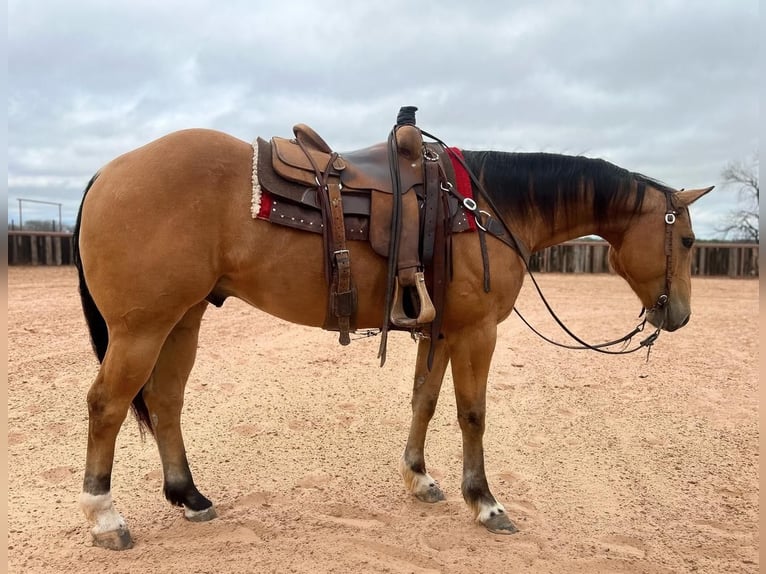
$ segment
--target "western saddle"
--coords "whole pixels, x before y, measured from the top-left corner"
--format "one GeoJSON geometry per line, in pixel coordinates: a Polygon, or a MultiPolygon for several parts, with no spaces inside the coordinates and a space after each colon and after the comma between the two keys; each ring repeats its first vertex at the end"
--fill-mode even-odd
{"type": "Polygon", "coordinates": [[[435,144],[425,143],[421,131],[415,124],[415,107],[408,106],[401,109],[387,142],[346,153],[335,152],[313,129],[303,123],[293,126],[294,138],[272,137],[270,143],[258,137],[258,182],[272,197],[269,221],[321,233],[324,239],[325,271],[329,287],[329,298],[324,329],[340,331],[339,342],[346,346],[350,341],[349,333],[354,331],[358,296],[352,274],[347,240],[368,240],[376,253],[388,259],[386,307],[381,330],[383,336],[379,355],[384,363],[387,330],[392,329],[405,330],[438,337],[448,266],[448,235],[468,228],[467,221],[454,196],[448,193],[454,173],[450,161],[441,161],[435,144]]]}

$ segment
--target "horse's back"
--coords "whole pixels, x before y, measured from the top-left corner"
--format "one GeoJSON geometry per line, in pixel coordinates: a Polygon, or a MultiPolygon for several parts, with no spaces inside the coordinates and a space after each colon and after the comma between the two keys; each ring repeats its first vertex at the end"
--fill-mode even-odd
{"type": "Polygon", "coordinates": [[[122,193],[129,192],[131,186],[163,186],[163,196],[169,196],[175,191],[181,191],[184,185],[192,185],[197,189],[202,185],[224,184],[236,177],[250,179],[252,148],[250,144],[222,132],[206,129],[187,129],[173,132],[117,157],[103,167],[94,188],[104,187],[105,183],[113,183],[121,188],[122,193]],[[115,181],[109,182],[109,177],[115,181]]]}

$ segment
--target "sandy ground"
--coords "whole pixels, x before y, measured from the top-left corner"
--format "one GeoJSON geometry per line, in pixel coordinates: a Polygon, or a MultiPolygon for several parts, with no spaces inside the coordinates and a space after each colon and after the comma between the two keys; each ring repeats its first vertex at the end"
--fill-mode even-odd
{"type": "MultiPolygon", "coordinates": [[[[162,498],[160,461],[153,440],[142,441],[131,416],[119,436],[112,491],[137,543],[130,551],[112,552],[91,546],[88,527],[77,505],[84,461],[87,426],[86,392],[97,369],[79,307],[74,268],[13,268],[9,270],[8,339],[9,571],[14,572],[142,573],[372,572],[661,573],[672,572],[758,572],[758,282],[695,277],[692,322],[679,332],[662,335],[647,364],[645,353],[616,357],[557,349],[538,339],[514,316],[502,325],[489,385],[486,463],[490,484],[522,531],[510,537],[491,534],[473,522],[460,496],[461,443],[450,380],[446,381],[427,442],[427,463],[447,495],[447,501],[428,506],[408,496],[399,477],[397,463],[407,435],[414,343],[403,333],[392,334],[387,365],[377,367],[377,338],[359,340],[344,349],[334,334],[284,323],[233,300],[205,315],[196,365],[187,388],[184,423],[187,448],[198,487],[216,503],[220,518],[206,524],[189,523],[162,498]]],[[[540,280],[549,299],[571,326],[594,341],[615,337],[631,329],[640,306],[625,284],[614,276],[541,275],[540,280]]],[[[517,306],[549,334],[554,327],[527,284],[517,306]]]]}

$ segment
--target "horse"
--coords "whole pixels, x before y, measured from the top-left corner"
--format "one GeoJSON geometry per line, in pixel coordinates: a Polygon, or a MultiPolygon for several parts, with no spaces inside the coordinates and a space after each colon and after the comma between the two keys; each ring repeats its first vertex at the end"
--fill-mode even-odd
{"type": "MultiPolygon", "coordinates": [[[[200,323],[209,303],[236,297],[274,317],[293,323],[322,328],[329,289],[322,257],[322,236],[252,217],[254,144],[215,130],[191,129],[171,133],[110,161],[95,174],[85,189],[73,235],[83,311],[100,368],[87,394],[88,418],[87,450],[80,503],[96,546],[119,551],[133,546],[132,534],[112,499],[111,480],[117,435],[131,407],[142,430],[154,436],[162,463],[164,496],[191,521],[207,521],[217,516],[214,504],[197,489],[188,463],[180,421],[185,387],[195,359],[200,323]]],[[[502,222],[531,253],[585,235],[599,235],[609,243],[608,264],[628,283],[646,311],[646,320],[659,330],[673,331],[684,326],[690,318],[692,227],[688,207],[713,188],[679,190],[601,159],[553,154],[463,150],[464,163],[486,195],[477,194],[475,214],[502,222]]],[[[411,423],[399,467],[407,493],[429,504],[446,498],[427,470],[423,447],[448,364],[452,373],[463,448],[462,495],[475,520],[492,533],[511,534],[518,528],[492,493],[485,474],[483,444],[487,383],[499,324],[511,314],[527,270],[524,255],[488,233],[482,246],[480,233],[469,231],[451,235],[451,275],[446,287],[440,336],[418,340],[411,403],[411,423]],[[491,273],[491,285],[484,287],[486,264],[491,273]]],[[[385,299],[386,259],[373,251],[368,241],[352,240],[347,244],[358,294],[356,329],[379,329],[385,299]]]]}

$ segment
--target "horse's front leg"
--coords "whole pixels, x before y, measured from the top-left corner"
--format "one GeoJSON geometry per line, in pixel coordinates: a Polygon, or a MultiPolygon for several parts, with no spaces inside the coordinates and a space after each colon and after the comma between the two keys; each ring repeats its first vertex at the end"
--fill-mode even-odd
{"type": "Polygon", "coordinates": [[[490,491],[486,477],[484,464],[483,437],[485,426],[487,380],[492,356],[495,348],[497,329],[495,323],[486,323],[476,328],[464,329],[448,335],[448,343],[451,360],[459,424],[462,432],[463,446],[463,467],[462,492],[464,499],[472,510],[476,519],[493,533],[510,534],[518,530],[508,517],[503,506],[494,497],[490,491]]]}
{"type": "Polygon", "coordinates": [[[448,349],[444,339],[436,340],[432,368],[429,372],[427,364],[431,341],[423,339],[419,342],[412,398],[412,419],[407,444],[400,462],[400,471],[409,492],[422,501],[431,503],[444,500],[444,495],[436,482],[426,471],[424,448],[428,426],[435,410],[444,375],[449,359],[448,349]]]}

